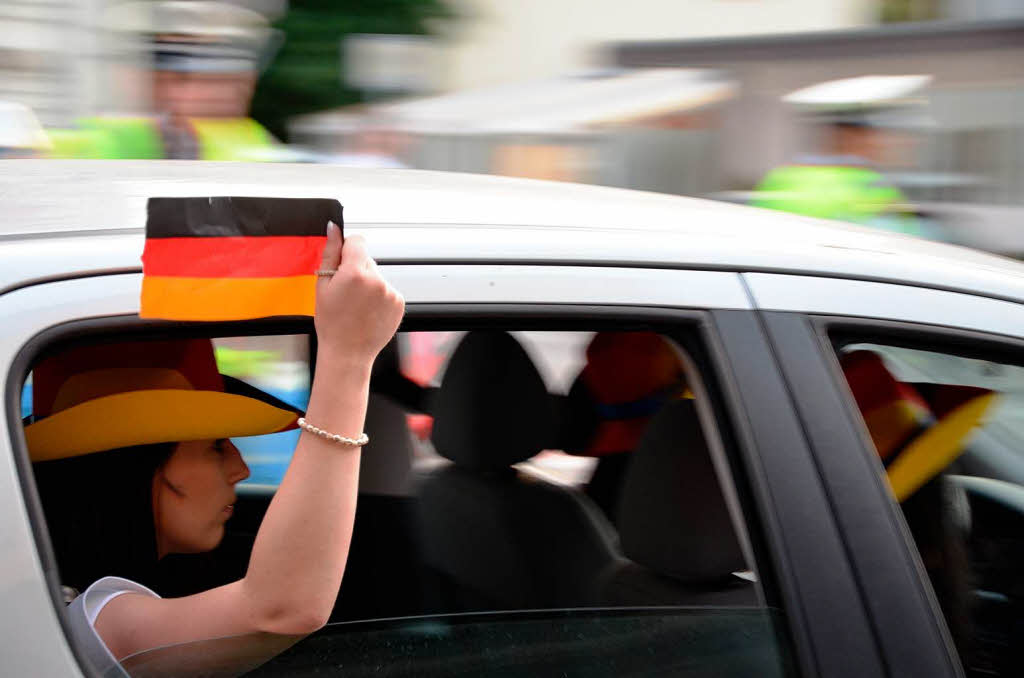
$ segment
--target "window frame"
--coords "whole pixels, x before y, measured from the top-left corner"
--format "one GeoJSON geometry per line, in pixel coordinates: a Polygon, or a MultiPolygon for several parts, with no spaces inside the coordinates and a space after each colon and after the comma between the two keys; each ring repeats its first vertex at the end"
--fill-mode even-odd
{"type": "Polygon", "coordinates": [[[82,673],[91,677],[101,675],[90,663],[74,638],[66,616],[56,561],[23,435],[20,408],[14,408],[15,401],[20,402],[20,394],[31,367],[50,352],[64,350],[77,345],[87,344],[98,337],[110,336],[115,330],[123,338],[143,337],[152,340],[212,336],[259,336],[286,334],[308,334],[313,331],[312,320],[308,318],[276,319],[218,323],[183,323],[140,319],[134,315],[117,315],[68,321],[49,327],[35,335],[21,347],[11,365],[5,385],[5,406],[9,429],[12,433],[12,450],[23,502],[30,524],[35,548],[45,584],[66,643],[82,673]]]}
{"type": "Polygon", "coordinates": [[[841,534],[842,527],[833,512],[826,487],[797,413],[760,311],[715,311],[712,315],[722,341],[723,354],[730,367],[732,399],[738,415],[749,419],[749,434],[758,433],[744,448],[753,452],[747,464],[760,470],[752,476],[753,490],[761,494],[761,506],[768,510],[774,541],[787,547],[774,550],[780,587],[784,587],[791,614],[800,615],[790,625],[804,675],[833,676],[879,676],[888,674],[882,651],[870,625],[864,593],[857,583],[841,534]]]}
{"type": "MultiPolygon", "coordinates": [[[[808,518],[822,525],[817,515],[827,513],[818,479],[805,474],[809,499],[818,510],[800,516],[777,506],[793,488],[792,482],[779,487],[785,464],[770,446],[753,442],[764,437],[765,418],[793,418],[786,399],[761,405],[758,416],[749,416],[749,403],[739,392],[751,385],[749,376],[736,377],[736,348],[742,348],[747,360],[759,361],[757,380],[778,384],[780,379],[753,310],[715,311],[624,305],[538,304],[531,303],[503,304],[482,302],[470,304],[412,303],[402,330],[428,330],[446,321],[464,329],[494,327],[496,317],[506,329],[656,329],[680,343],[694,359],[708,393],[731,475],[766,596],[765,604],[779,610],[780,653],[797,673],[804,675],[851,675],[837,662],[822,664],[822,656],[832,651],[842,656],[848,635],[864,635],[859,620],[846,619],[841,632],[821,630],[814,622],[835,614],[834,599],[816,600],[814,593],[836,585],[837,571],[814,571],[822,562],[821,553],[806,549],[791,553],[787,545],[806,531],[808,518]],[[696,337],[697,351],[686,339],[696,337]]],[[[221,335],[300,334],[313,330],[310,318],[199,324],[141,320],[129,313],[62,322],[43,330],[22,346],[8,374],[6,389],[9,403],[19,403],[21,383],[44,347],[54,347],[58,341],[81,341],[116,331],[121,335],[139,333],[148,338],[221,335]]],[[[55,565],[22,437],[14,455],[43,576],[67,644],[82,672],[95,676],[72,639],[63,614],[55,565]]],[[[873,653],[844,663],[858,668],[857,675],[879,675],[873,653]]],[[[12,432],[21,427],[13,407],[8,407],[8,423],[12,432]]],[[[785,436],[792,437],[799,431],[790,425],[785,436]]],[[[842,596],[854,595],[848,582],[842,596]]],[[[309,363],[315,366],[315,346],[309,363]]],[[[778,430],[769,433],[778,440],[778,430]]]]}
{"type": "Polygon", "coordinates": [[[924,323],[793,312],[771,311],[761,313],[811,443],[838,518],[844,525],[843,534],[861,586],[870,605],[876,634],[894,673],[914,675],[963,675],[963,669],[944,618],[898,505],[893,499],[880,469],[874,450],[839,365],[838,348],[849,343],[864,341],[1024,365],[1024,340],[1007,335],[924,323]],[[922,648],[922,652],[906,653],[907,647],[922,648]]]}

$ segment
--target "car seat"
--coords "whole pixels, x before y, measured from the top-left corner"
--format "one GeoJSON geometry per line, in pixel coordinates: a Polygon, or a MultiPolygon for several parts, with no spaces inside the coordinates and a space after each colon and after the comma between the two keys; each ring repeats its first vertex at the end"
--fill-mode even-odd
{"type": "Polygon", "coordinates": [[[417,615],[423,612],[423,572],[415,525],[415,498],[413,494],[412,469],[414,442],[406,420],[406,408],[418,399],[401,397],[411,389],[395,389],[402,384],[397,342],[391,341],[375,361],[364,427],[370,441],[364,449],[360,464],[359,493],[351,545],[343,581],[331,621],[417,615]]]}
{"type": "Polygon", "coordinates": [[[636,450],[625,479],[619,507],[619,536],[625,560],[611,570],[603,583],[602,603],[613,605],[756,605],[757,597],[753,584],[732,574],[747,568],[692,399],[679,399],[669,403],[651,421],[636,450]]]}
{"type": "Polygon", "coordinates": [[[556,425],[554,405],[538,372],[520,344],[506,332],[477,332],[467,334],[452,354],[435,401],[432,440],[437,452],[452,462],[423,479],[419,493],[419,526],[426,564],[436,576],[439,611],[454,611],[584,606],[592,600],[600,573],[614,562],[613,529],[583,493],[530,477],[512,468],[552,444],[556,425]]]}

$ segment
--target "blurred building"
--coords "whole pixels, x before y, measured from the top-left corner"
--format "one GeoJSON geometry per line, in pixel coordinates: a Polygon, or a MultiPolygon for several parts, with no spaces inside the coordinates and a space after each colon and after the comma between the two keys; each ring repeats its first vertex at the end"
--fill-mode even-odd
{"type": "Polygon", "coordinates": [[[374,59],[349,59],[347,79],[373,104],[297,117],[290,123],[288,138],[334,155],[342,162],[382,156],[380,152],[358,153],[359,147],[385,146],[400,164],[421,168],[479,172],[604,184],[676,193],[702,194],[722,188],[717,172],[719,112],[722,101],[732,96],[732,82],[710,68],[636,71],[608,66],[603,46],[622,39],[665,39],[673,37],[772,33],[843,28],[874,22],[877,14],[876,0],[784,0],[758,3],[711,0],[637,0],[626,4],[615,0],[446,0],[456,19],[439,31],[433,56],[410,59],[395,36],[372,36],[351,46],[379,55],[374,59]],[[680,171],[680,157],[705,168],[699,173],[680,171]],[[433,77],[423,72],[422,65],[429,62],[438,70],[433,77]],[[390,142],[366,144],[367,138],[383,139],[390,134],[390,142]],[[415,83],[403,88],[387,87],[394,82],[415,83]],[[373,68],[358,68],[361,62],[372,62],[373,68]],[[396,94],[406,99],[389,102],[396,94]],[[444,93],[430,95],[431,87],[444,93]]]}
{"type": "MultiPolygon", "coordinates": [[[[867,28],[723,38],[631,41],[604,44],[607,67],[453,91],[447,94],[390,100],[295,118],[291,137],[323,152],[344,154],[368,132],[382,140],[400,164],[421,168],[491,173],[594,183],[750,202],[750,191],[768,170],[820,150],[823,128],[782,101],[786,93],[827,81],[869,75],[929,75],[918,112],[886,137],[881,170],[938,237],[1017,256],[1024,254],[1024,229],[1016,228],[1024,216],[1024,21],[1005,19],[979,22],[902,22],[867,28]]],[[[568,68],[573,60],[564,54],[558,64],[547,62],[545,69],[568,68]]],[[[486,64],[496,81],[504,73],[499,62],[486,64]]],[[[534,40],[542,44],[549,31],[545,28],[534,40]]],[[[954,3],[933,7],[952,13],[954,3]]],[[[772,3],[779,7],[796,7],[800,3],[772,3]]],[[[521,72],[533,69],[529,64],[517,64],[521,72]]],[[[692,24],[678,30],[688,36],[692,24]]]]}
{"type": "Polygon", "coordinates": [[[0,101],[16,102],[32,109],[44,125],[67,124],[75,117],[88,112],[97,98],[98,80],[96,70],[98,47],[94,21],[103,4],[103,0],[5,0],[0,6],[0,101]]]}
{"type": "Polygon", "coordinates": [[[875,24],[878,18],[878,0],[775,0],[758,2],[727,0],[517,0],[449,0],[460,20],[449,34],[442,88],[449,90],[484,87],[502,83],[546,79],[585,68],[603,59],[598,47],[616,40],[658,40],[833,30],[875,24]]]}
{"type": "Polygon", "coordinates": [[[608,69],[387,102],[300,117],[292,122],[291,139],[335,155],[342,163],[370,137],[390,139],[387,149],[404,165],[425,169],[474,172],[640,188],[670,193],[705,194],[721,186],[714,169],[719,151],[717,134],[720,107],[735,95],[735,85],[716,71],[701,69],[608,69]],[[706,169],[702,172],[679,172],[681,158],[706,169]]]}

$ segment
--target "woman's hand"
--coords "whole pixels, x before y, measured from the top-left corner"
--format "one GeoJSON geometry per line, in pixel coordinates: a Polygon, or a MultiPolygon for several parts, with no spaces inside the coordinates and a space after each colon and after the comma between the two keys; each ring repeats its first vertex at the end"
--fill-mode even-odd
{"type": "Polygon", "coordinates": [[[338,269],[333,277],[321,277],[317,282],[315,322],[320,351],[339,359],[371,362],[394,334],[404,313],[404,299],[381,275],[375,262],[366,252],[364,239],[354,235],[343,242],[339,228],[330,222],[327,231],[327,242],[323,252],[321,270],[338,269]]]}

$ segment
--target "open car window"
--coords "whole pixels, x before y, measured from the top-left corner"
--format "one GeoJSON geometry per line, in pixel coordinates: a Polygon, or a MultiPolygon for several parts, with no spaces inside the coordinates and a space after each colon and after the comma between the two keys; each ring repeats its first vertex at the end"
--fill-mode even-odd
{"type": "MultiPolygon", "coordinates": [[[[307,638],[260,635],[195,642],[138,653],[122,662],[129,675],[316,675],[324,671],[356,675],[454,675],[501,674],[627,675],[652,671],[683,675],[791,675],[790,645],[772,581],[763,581],[753,549],[740,486],[732,478],[734,434],[715,396],[717,385],[698,334],[687,327],[671,331],[595,329],[513,331],[457,328],[399,334],[375,363],[365,429],[371,441],[363,450],[355,526],[342,585],[328,627],[307,638]]],[[[243,577],[258,528],[290,459],[295,432],[235,440],[253,476],[241,486],[221,542],[209,552],[166,555],[140,582],[165,597],[193,594],[243,577]]],[[[308,334],[214,338],[218,371],[300,409],[309,398],[310,344],[308,334]]],[[[58,570],[70,571],[90,553],[58,548],[58,570]]]]}

